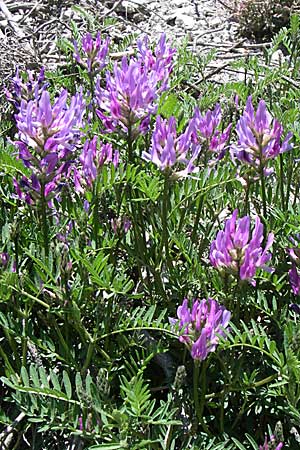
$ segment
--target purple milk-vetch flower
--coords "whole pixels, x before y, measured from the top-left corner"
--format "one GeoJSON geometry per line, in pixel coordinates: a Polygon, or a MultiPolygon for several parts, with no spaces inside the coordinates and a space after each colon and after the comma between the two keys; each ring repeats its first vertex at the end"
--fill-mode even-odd
{"type": "Polygon", "coordinates": [[[196,360],[205,360],[210,352],[214,352],[219,342],[219,336],[225,336],[224,328],[225,330],[230,322],[231,313],[222,306],[221,306],[214,300],[210,298],[201,300],[194,300],[191,308],[188,307],[188,300],[184,298],[182,305],[178,307],[177,312],[178,320],[174,319],[169,319],[172,325],[178,324],[183,333],[179,337],[180,342],[184,343],[190,350],[192,358],[196,360]]]}
{"type": "Polygon", "coordinates": [[[100,142],[98,144],[98,137],[94,136],[92,140],[87,140],[84,145],[83,150],[80,156],[80,161],[82,168],[81,172],[81,176],[86,182],[88,186],[91,186],[93,182],[99,174],[103,165],[105,164],[112,163],[116,168],[119,161],[119,152],[113,150],[112,145],[109,143],[104,144],[100,142]]]}
{"type": "Polygon", "coordinates": [[[193,116],[191,120],[194,122],[195,136],[195,140],[202,144],[206,144],[207,150],[216,155],[218,161],[224,157],[226,149],[226,144],[229,138],[232,124],[230,124],[222,131],[219,130],[221,124],[222,118],[222,114],[220,105],[216,104],[214,110],[208,110],[205,114],[201,114],[199,108],[196,108],[193,116]]]}
{"type": "Polygon", "coordinates": [[[121,218],[115,218],[111,219],[111,226],[114,233],[115,234],[121,234],[124,232],[125,235],[128,232],[132,225],[132,223],[128,217],[125,216],[121,218]]]}
{"type": "Polygon", "coordinates": [[[9,261],[9,254],[7,252],[3,252],[1,253],[0,254],[0,265],[3,265],[1,266],[6,267],[9,261]]]}
{"type": "Polygon", "coordinates": [[[138,135],[146,132],[149,128],[150,120],[150,116],[156,113],[158,100],[160,93],[167,88],[167,80],[172,68],[172,59],[174,51],[167,46],[164,36],[160,41],[156,49],[154,54],[149,50],[147,38],[138,42],[138,46],[139,52],[137,57],[132,57],[128,60],[124,55],[120,64],[115,62],[112,73],[106,72],[106,86],[103,88],[98,77],[95,91],[97,103],[99,107],[96,111],[98,116],[104,125],[107,132],[111,132],[119,128],[124,135],[130,133],[131,140],[134,140],[138,135]]]}
{"type": "Polygon", "coordinates": [[[24,199],[29,203],[33,203],[42,195],[49,202],[60,190],[63,177],[67,174],[74,156],[75,145],[80,142],[81,134],[80,129],[83,125],[83,117],[85,110],[85,105],[81,91],[71,98],[70,104],[68,104],[68,93],[63,89],[52,105],[48,91],[43,91],[40,98],[28,101],[22,100],[20,105],[19,112],[15,115],[16,123],[19,133],[19,140],[14,142],[19,148],[19,157],[26,167],[30,169],[31,174],[28,178],[24,176],[20,182],[14,181],[16,193],[20,199],[24,199]]]}
{"type": "Polygon", "coordinates": [[[113,75],[107,72],[106,77],[106,89],[102,88],[98,79],[96,85],[96,97],[99,107],[96,112],[103,123],[107,131],[113,131],[119,126],[124,133],[131,132],[133,139],[146,128],[139,129],[138,124],[149,118],[150,114],[155,114],[157,109],[157,92],[156,88],[157,82],[149,78],[146,72],[143,71],[141,63],[132,59],[128,62],[126,57],[124,56],[120,67],[116,62],[114,66],[113,75]]]}
{"type": "Polygon", "coordinates": [[[98,141],[98,137],[94,136],[92,140],[86,140],[81,154],[79,158],[80,165],[73,168],[74,178],[75,190],[79,192],[84,192],[84,185],[91,187],[99,174],[103,165],[111,163],[116,167],[117,167],[119,160],[119,152],[116,150],[114,151],[111,144],[109,143],[104,144],[98,141]]]}
{"type": "Polygon", "coordinates": [[[292,290],[294,294],[294,295],[298,296],[300,292],[300,276],[299,274],[295,263],[293,263],[291,268],[288,273],[289,273],[289,279],[292,290]]]}
{"type": "Polygon", "coordinates": [[[264,100],[260,100],[256,112],[255,111],[252,102],[252,97],[249,95],[243,115],[239,120],[237,124],[236,129],[238,140],[237,144],[231,146],[232,155],[242,162],[250,165],[255,171],[259,172],[263,170],[265,175],[269,174],[273,171],[266,168],[267,162],[282,153],[289,150],[293,147],[289,142],[293,133],[288,133],[285,139],[281,142],[283,131],[282,125],[275,119],[271,115],[267,110],[266,105],[264,100]]]}
{"type": "Polygon", "coordinates": [[[274,237],[273,232],[268,235],[267,241],[264,250],[262,244],[264,239],[263,232],[263,225],[257,215],[255,221],[255,226],[251,235],[250,226],[250,217],[247,215],[237,220],[238,212],[237,208],[233,213],[231,218],[226,221],[224,230],[218,232],[216,238],[212,243],[210,249],[210,258],[211,264],[222,272],[234,274],[242,280],[248,280],[254,284],[253,278],[258,268],[262,268],[268,272],[273,270],[265,264],[271,259],[271,255],[268,251],[273,243],[274,237]]]}
{"type": "Polygon", "coordinates": [[[300,237],[298,234],[294,237],[290,236],[289,238],[290,242],[295,246],[291,248],[286,249],[293,263],[295,263],[299,268],[300,266],[300,237]]]}
{"type": "Polygon", "coordinates": [[[92,36],[89,32],[82,37],[81,46],[81,50],[79,50],[78,43],[74,40],[74,57],[77,62],[84,67],[91,73],[96,71],[99,72],[106,66],[107,62],[106,60],[109,48],[109,39],[108,37],[104,40],[101,39],[101,34],[102,33],[98,32],[94,40],[92,36]]]}
{"type": "Polygon", "coordinates": [[[164,120],[159,116],[157,116],[155,127],[152,136],[151,144],[149,152],[143,151],[142,154],[142,158],[146,160],[151,161],[159,167],[163,171],[172,172],[172,176],[176,178],[184,177],[193,172],[197,171],[197,168],[193,165],[198,156],[201,148],[199,144],[194,142],[192,138],[193,127],[193,123],[190,123],[184,133],[178,136],[177,137],[176,124],[176,119],[173,117],[164,120]]]}
{"type": "Polygon", "coordinates": [[[26,102],[30,100],[38,100],[41,96],[42,92],[46,90],[49,84],[45,80],[45,70],[43,66],[37,76],[33,71],[29,71],[31,70],[26,71],[26,81],[24,75],[21,75],[19,69],[17,68],[15,76],[11,80],[9,88],[5,88],[5,93],[8,100],[13,104],[16,109],[19,109],[22,100],[26,102]]]}
{"type": "Polygon", "coordinates": [[[300,305],[295,303],[293,303],[289,305],[289,309],[298,315],[300,314],[300,305]]]}
{"type": "Polygon", "coordinates": [[[267,437],[266,435],[264,444],[259,446],[259,450],[281,450],[284,444],[281,442],[277,444],[277,443],[274,436],[271,436],[270,440],[269,442],[267,437]]]}
{"type": "Polygon", "coordinates": [[[147,35],[144,36],[137,41],[138,53],[137,59],[143,64],[143,69],[151,76],[156,78],[160,84],[157,91],[161,92],[168,89],[168,83],[169,77],[173,69],[173,58],[176,53],[176,49],[168,46],[166,39],[166,34],[162,33],[154,51],[154,54],[149,47],[149,39],[147,35]]]}

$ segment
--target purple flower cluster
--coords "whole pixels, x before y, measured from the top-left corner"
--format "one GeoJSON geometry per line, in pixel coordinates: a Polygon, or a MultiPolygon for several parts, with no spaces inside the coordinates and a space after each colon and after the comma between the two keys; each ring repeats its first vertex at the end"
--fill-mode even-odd
{"type": "Polygon", "coordinates": [[[259,450],[281,450],[284,444],[281,442],[277,445],[274,435],[273,437],[272,435],[269,442],[267,437],[268,436],[266,436],[264,444],[261,446],[260,444],[259,450]]]}
{"type": "Polygon", "coordinates": [[[9,254],[5,252],[1,252],[3,253],[0,253],[0,266],[4,267],[4,269],[7,265],[9,261],[9,254]]]}
{"type": "Polygon", "coordinates": [[[299,273],[298,268],[300,265],[300,255],[299,240],[299,236],[297,236],[297,239],[290,237],[290,241],[295,245],[293,248],[288,248],[288,253],[292,261],[292,267],[289,271],[289,279],[292,290],[294,294],[294,295],[298,296],[300,293],[300,277],[299,273]]]}
{"type": "Polygon", "coordinates": [[[243,115],[238,122],[236,128],[238,139],[238,143],[231,147],[232,154],[240,161],[250,165],[258,172],[263,169],[266,176],[273,171],[266,168],[267,161],[274,158],[280,154],[293,148],[289,143],[293,133],[289,133],[281,144],[281,140],[283,133],[283,127],[277,120],[272,118],[271,114],[267,110],[264,100],[260,100],[256,113],[252,103],[252,97],[249,95],[243,115]]]}
{"type": "Polygon", "coordinates": [[[152,137],[151,146],[149,152],[144,151],[141,156],[146,160],[151,161],[159,167],[163,171],[173,171],[172,176],[177,178],[180,177],[184,177],[197,170],[194,165],[194,162],[197,158],[201,149],[200,145],[193,140],[193,123],[189,124],[185,132],[177,137],[176,124],[176,120],[173,116],[169,120],[165,120],[158,116],[156,120],[155,128],[152,137]],[[175,166],[183,166],[184,168],[175,172],[175,166]]]}
{"type": "Polygon", "coordinates": [[[119,151],[113,151],[112,145],[110,143],[102,144],[101,141],[98,145],[98,137],[94,136],[92,140],[87,140],[84,145],[83,150],[79,158],[81,165],[81,169],[74,169],[75,179],[75,186],[77,191],[83,192],[82,185],[85,184],[90,187],[91,187],[94,181],[100,173],[101,169],[104,164],[112,163],[116,167],[119,161],[119,151]]]}
{"type": "Polygon", "coordinates": [[[300,292],[300,276],[298,272],[297,267],[295,263],[294,264],[293,262],[292,267],[289,271],[289,279],[292,290],[294,294],[294,295],[298,296],[300,292]]]}
{"type": "Polygon", "coordinates": [[[139,41],[139,47],[140,55],[136,58],[131,58],[128,63],[126,56],[123,57],[121,64],[115,63],[112,74],[107,71],[106,78],[106,85],[103,89],[98,78],[96,85],[96,97],[99,108],[96,113],[102,121],[107,131],[113,131],[120,127],[122,132],[126,134],[130,133],[132,141],[140,134],[144,133],[148,130],[150,121],[150,116],[156,113],[158,96],[167,86],[167,80],[172,68],[172,57],[175,52],[166,45],[165,37],[163,36],[160,40],[154,54],[148,49],[148,40],[139,41]]]}
{"type": "Polygon", "coordinates": [[[173,67],[173,58],[176,53],[176,49],[168,46],[166,40],[166,35],[162,33],[158,43],[153,54],[149,46],[149,39],[147,35],[137,41],[138,53],[138,59],[142,62],[143,70],[149,74],[149,76],[154,78],[161,83],[158,88],[158,92],[164,91],[168,89],[168,85],[169,77],[172,71],[173,67]]]}
{"type": "Polygon", "coordinates": [[[232,125],[230,123],[222,133],[219,129],[221,124],[222,118],[221,106],[218,103],[213,110],[209,110],[204,114],[202,115],[198,107],[197,109],[196,107],[193,118],[190,120],[193,122],[195,133],[195,140],[200,142],[202,145],[205,144],[208,150],[216,155],[218,161],[224,157],[226,148],[226,144],[229,138],[232,125]]]}
{"type": "Polygon", "coordinates": [[[226,221],[224,231],[219,231],[216,238],[211,245],[210,252],[210,260],[213,266],[223,272],[227,272],[236,275],[242,280],[249,280],[253,283],[253,278],[258,268],[262,268],[268,271],[273,270],[265,265],[271,259],[271,255],[268,251],[272,244],[274,239],[273,233],[269,234],[264,250],[262,244],[264,239],[263,232],[263,225],[257,215],[254,229],[251,236],[250,229],[250,217],[246,216],[237,220],[238,210],[236,209],[233,213],[231,218],[226,221]]]}
{"type": "Polygon", "coordinates": [[[124,216],[125,217],[122,217],[111,219],[111,226],[113,231],[115,235],[119,235],[123,233],[123,231],[125,235],[128,232],[132,225],[132,223],[128,217],[124,216]]]}
{"type": "Polygon", "coordinates": [[[17,69],[14,77],[12,78],[9,89],[5,88],[5,93],[8,100],[14,105],[18,110],[22,101],[37,100],[41,97],[42,92],[46,90],[48,85],[45,81],[45,71],[42,67],[37,78],[32,71],[26,71],[26,80],[23,79],[24,77],[20,75],[19,69],[17,69]]]}
{"type": "Polygon", "coordinates": [[[19,113],[15,116],[19,134],[19,141],[14,142],[19,148],[19,156],[23,161],[24,165],[32,170],[30,178],[23,177],[20,183],[14,182],[17,193],[20,198],[32,203],[42,195],[48,201],[55,196],[63,175],[67,173],[74,151],[74,147],[80,140],[80,129],[83,124],[83,117],[85,110],[85,104],[81,92],[72,97],[69,105],[67,104],[68,94],[66,90],[62,90],[52,107],[49,93],[44,90],[39,100],[21,101],[19,113]]]}
{"type": "Polygon", "coordinates": [[[179,338],[180,342],[186,344],[190,351],[193,359],[198,360],[205,360],[210,352],[214,352],[219,341],[219,336],[225,336],[224,329],[226,329],[230,321],[231,313],[222,306],[221,306],[214,300],[210,298],[208,299],[198,300],[194,300],[191,310],[188,306],[188,300],[184,298],[182,305],[178,307],[177,312],[178,320],[174,319],[169,319],[172,325],[178,324],[183,333],[179,338]]]}
{"type": "Polygon", "coordinates": [[[102,41],[100,32],[98,32],[95,39],[93,39],[91,34],[87,33],[82,39],[81,44],[82,42],[81,52],[78,47],[78,43],[74,40],[74,57],[77,62],[88,70],[89,73],[100,72],[106,65],[106,58],[108,53],[109,47],[109,37],[102,41]]]}

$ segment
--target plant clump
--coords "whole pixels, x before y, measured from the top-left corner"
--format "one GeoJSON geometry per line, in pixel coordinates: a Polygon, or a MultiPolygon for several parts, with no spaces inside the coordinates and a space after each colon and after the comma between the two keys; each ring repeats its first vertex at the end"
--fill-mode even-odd
{"type": "Polygon", "coordinates": [[[235,15],[238,21],[240,30],[243,35],[260,39],[269,37],[273,35],[277,32],[284,26],[288,25],[291,15],[300,8],[300,4],[299,0],[282,0],[278,1],[270,0],[235,0],[233,7],[235,11],[235,15]]]}

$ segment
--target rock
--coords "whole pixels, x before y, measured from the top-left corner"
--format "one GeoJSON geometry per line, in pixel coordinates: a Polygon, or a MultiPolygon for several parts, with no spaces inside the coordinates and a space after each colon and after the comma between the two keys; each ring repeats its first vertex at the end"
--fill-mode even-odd
{"type": "Polygon", "coordinates": [[[171,4],[178,8],[178,7],[180,8],[185,7],[190,5],[190,2],[189,1],[177,0],[172,0],[171,4]]]}
{"type": "Polygon", "coordinates": [[[194,28],[195,24],[195,19],[192,17],[188,15],[183,14],[179,16],[178,16],[175,21],[176,25],[182,26],[188,30],[190,30],[194,28]]]}
{"type": "Polygon", "coordinates": [[[271,63],[277,64],[278,65],[282,64],[285,60],[285,57],[282,51],[279,49],[272,54],[271,59],[271,63]]]}

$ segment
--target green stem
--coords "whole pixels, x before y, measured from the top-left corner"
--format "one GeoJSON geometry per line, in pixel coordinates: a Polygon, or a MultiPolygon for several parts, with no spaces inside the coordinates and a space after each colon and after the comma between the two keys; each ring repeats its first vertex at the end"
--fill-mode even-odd
{"type": "Polygon", "coordinates": [[[198,422],[206,433],[209,433],[208,428],[203,419],[203,414],[205,402],[206,384],[206,378],[207,360],[203,361],[202,365],[201,374],[201,395],[199,401],[199,382],[200,360],[194,360],[193,379],[193,390],[195,409],[198,422]]]}
{"type": "Polygon", "coordinates": [[[196,237],[198,229],[198,225],[199,223],[200,217],[202,210],[204,198],[204,194],[201,194],[199,198],[197,211],[193,229],[191,239],[194,244],[196,241],[196,237]]]}
{"type": "Polygon", "coordinates": [[[99,214],[98,216],[99,208],[98,187],[99,183],[98,176],[94,184],[93,201],[94,199],[93,217],[93,230],[95,245],[95,247],[97,250],[99,245],[98,240],[99,220],[99,214]]]}
{"type": "Polygon", "coordinates": [[[260,175],[261,189],[263,208],[263,216],[264,220],[266,220],[267,210],[266,191],[265,184],[264,168],[262,164],[260,166],[260,175]]]}
{"type": "Polygon", "coordinates": [[[27,335],[28,335],[27,331],[27,327],[29,312],[28,306],[29,305],[25,304],[25,316],[22,321],[23,326],[22,335],[22,366],[26,367],[27,355],[27,343],[28,345],[27,339],[27,335]]]}
{"type": "Polygon", "coordinates": [[[158,327],[136,326],[138,327],[129,327],[125,329],[121,329],[110,332],[102,335],[97,338],[96,341],[98,342],[102,340],[108,338],[106,337],[124,333],[125,333],[133,331],[139,331],[143,330],[148,331],[156,331],[161,333],[165,333],[169,336],[177,340],[178,340],[178,334],[167,329],[165,329],[158,327]]]}
{"type": "Polygon", "coordinates": [[[132,132],[132,127],[130,122],[129,120],[128,128],[127,141],[128,157],[128,161],[129,163],[133,163],[133,149],[132,132]]]}
{"type": "Polygon", "coordinates": [[[293,161],[291,157],[291,155],[289,155],[289,168],[287,172],[288,174],[287,182],[286,195],[286,203],[285,208],[288,209],[290,196],[291,189],[291,185],[294,172],[294,166],[293,161]]]}
{"type": "Polygon", "coordinates": [[[166,264],[171,272],[173,268],[170,256],[169,249],[169,244],[168,221],[168,216],[169,194],[169,179],[168,174],[165,174],[164,185],[163,195],[162,206],[162,223],[163,227],[162,232],[162,241],[165,251],[166,264]]]}
{"type": "Polygon", "coordinates": [[[281,154],[279,155],[280,169],[280,185],[281,203],[282,211],[285,211],[285,205],[284,188],[284,174],[283,159],[283,155],[281,154]]]}
{"type": "Polygon", "coordinates": [[[246,215],[250,214],[250,206],[249,202],[250,192],[251,183],[249,179],[248,178],[245,190],[245,203],[244,201],[245,206],[244,215],[246,215]]]}
{"type": "Polygon", "coordinates": [[[49,249],[48,230],[47,216],[46,214],[47,208],[45,194],[45,186],[44,182],[41,181],[41,219],[42,225],[43,241],[45,253],[46,256],[50,255],[49,254],[49,249]]]}
{"type": "Polygon", "coordinates": [[[51,319],[52,325],[53,325],[58,337],[58,339],[62,349],[63,349],[64,355],[63,354],[64,359],[73,364],[75,363],[73,356],[67,343],[55,319],[53,318],[51,319]]]}
{"type": "Polygon", "coordinates": [[[200,365],[200,361],[198,360],[194,360],[193,377],[193,394],[195,409],[196,414],[199,421],[200,422],[202,418],[202,416],[200,413],[199,393],[198,391],[199,389],[199,383],[200,365]]]}
{"type": "Polygon", "coordinates": [[[82,373],[84,373],[88,368],[90,364],[94,351],[95,345],[95,341],[91,341],[89,344],[86,358],[82,369],[82,373]]]}

